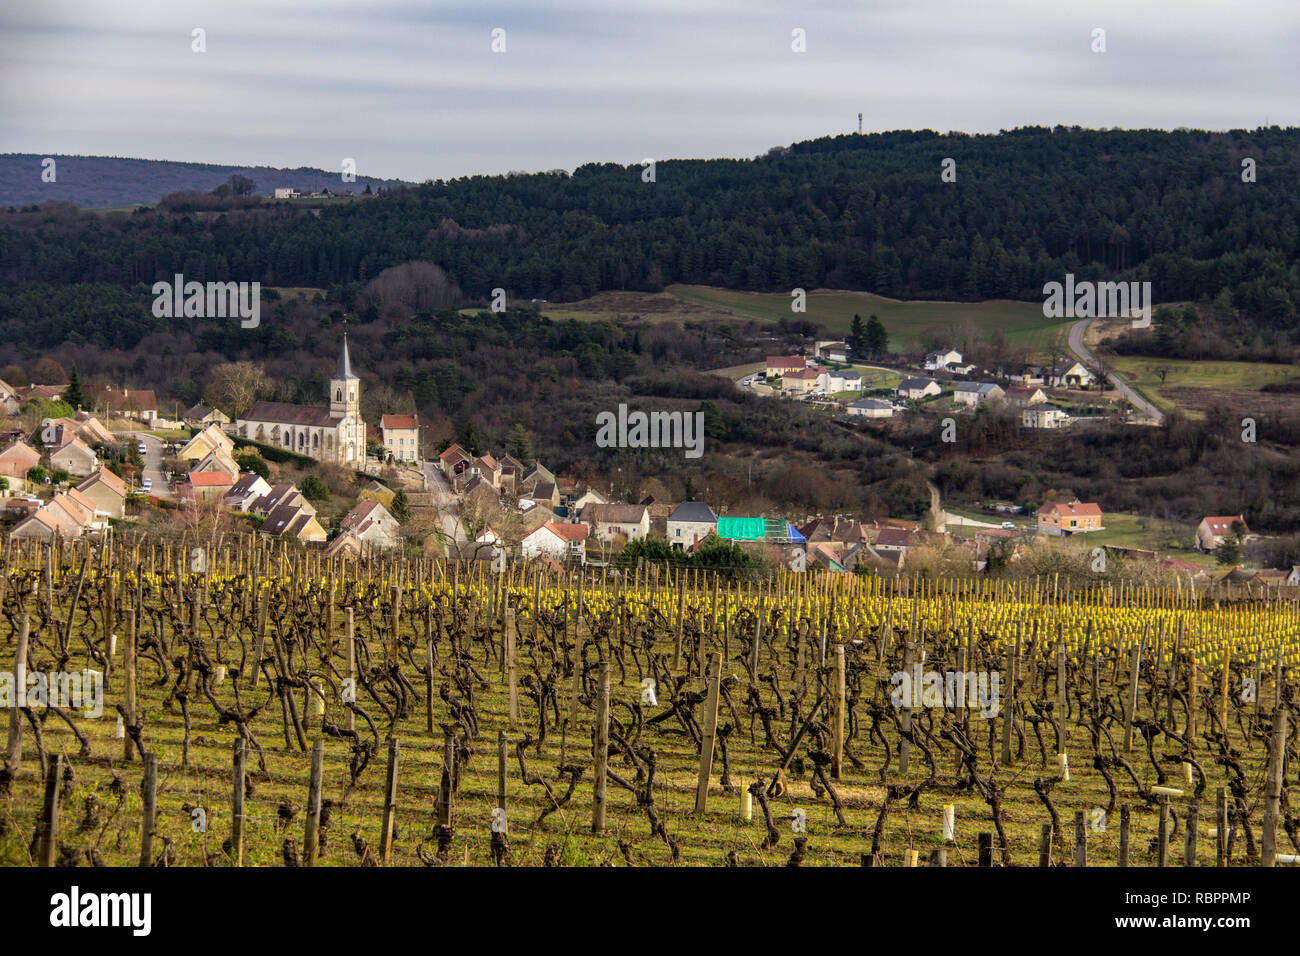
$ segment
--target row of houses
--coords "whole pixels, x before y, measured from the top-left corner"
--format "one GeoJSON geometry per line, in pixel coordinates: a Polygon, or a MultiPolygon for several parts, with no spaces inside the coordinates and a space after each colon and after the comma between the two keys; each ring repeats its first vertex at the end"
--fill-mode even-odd
{"type": "Polygon", "coordinates": [[[124,516],[127,491],[124,481],[106,468],[100,467],[82,482],[66,491],[58,493],[50,500],[39,505],[33,501],[17,500],[9,503],[29,512],[10,531],[13,538],[49,541],[57,537],[71,539],[106,528],[110,519],[119,519],[124,516]]]}
{"type": "MultiPolygon", "coordinates": [[[[1022,427],[1038,429],[1057,429],[1069,424],[1071,420],[1066,410],[1048,403],[1048,397],[1040,386],[1008,386],[1004,388],[996,383],[980,382],[960,382],[955,389],[952,397],[955,404],[973,408],[987,403],[998,402],[1019,409],[1022,427]]],[[[918,401],[942,395],[942,387],[934,378],[904,378],[895,391],[900,400],[918,401]]],[[[869,417],[890,417],[896,409],[891,404],[874,400],[864,400],[846,407],[848,414],[869,417]]]]}
{"type": "MultiPolygon", "coordinates": [[[[1049,366],[1024,365],[1013,369],[998,368],[995,378],[1023,387],[1087,388],[1096,382],[1094,374],[1081,363],[1071,358],[1049,366]]],[[[961,375],[970,375],[975,369],[975,365],[964,362],[962,352],[950,348],[928,352],[923,361],[924,370],[944,372],[961,375]]]]}

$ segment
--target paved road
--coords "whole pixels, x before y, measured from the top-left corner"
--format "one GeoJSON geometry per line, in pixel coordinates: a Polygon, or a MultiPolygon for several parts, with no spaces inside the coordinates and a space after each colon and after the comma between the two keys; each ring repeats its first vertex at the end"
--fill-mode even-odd
{"type": "Polygon", "coordinates": [[[425,477],[426,489],[434,502],[444,534],[449,542],[464,543],[467,538],[457,519],[459,504],[436,460],[421,462],[421,471],[425,477]]]}
{"type": "MultiPolygon", "coordinates": [[[[1122,380],[1113,372],[1107,372],[1107,378],[1122,396],[1144,415],[1159,424],[1164,424],[1164,415],[1158,409],[1122,380]]],[[[1071,327],[1069,333],[1069,346],[1079,360],[1086,366],[1093,367],[1095,363],[1095,356],[1084,346],[1084,338],[1087,327],[1096,319],[1088,318],[1075,322],[1071,327]]]]}
{"type": "Polygon", "coordinates": [[[152,483],[150,494],[160,498],[172,499],[170,486],[162,468],[164,442],[157,437],[132,431],[113,433],[122,441],[134,444],[143,441],[146,447],[143,476],[151,479],[152,483]]]}

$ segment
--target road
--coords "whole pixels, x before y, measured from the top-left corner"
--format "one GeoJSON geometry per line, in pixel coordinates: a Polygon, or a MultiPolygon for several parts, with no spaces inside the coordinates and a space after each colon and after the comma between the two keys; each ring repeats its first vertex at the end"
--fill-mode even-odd
{"type": "Polygon", "coordinates": [[[435,505],[444,534],[449,542],[464,543],[466,537],[457,518],[458,502],[436,460],[421,462],[421,471],[425,479],[425,486],[435,505]]]}
{"type": "MultiPolygon", "coordinates": [[[[1161,426],[1164,422],[1164,415],[1130,386],[1121,380],[1116,373],[1108,371],[1107,378],[1123,398],[1130,402],[1140,412],[1161,426]]],[[[1084,365],[1091,368],[1096,366],[1095,356],[1084,346],[1084,338],[1087,328],[1096,319],[1088,318],[1076,322],[1071,326],[1068,339],[1070,348],[1084,365]]]]}
{"type": "Polygon", "coordinates": [[[146,447],[143,476],[151,479],[152,485],[150,493],[156,497],[169,499],[173,497],[169,483],[162,469],[164,442],[157,437],[133,431],[114,432],[114,434],[119,440],[133,444],[143,441],[146,447]]]}

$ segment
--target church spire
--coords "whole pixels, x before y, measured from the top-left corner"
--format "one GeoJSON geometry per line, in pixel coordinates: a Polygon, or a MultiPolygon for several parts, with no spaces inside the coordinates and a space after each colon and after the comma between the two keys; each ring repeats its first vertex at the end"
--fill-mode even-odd
{"type": "Polygon", "coordinates": [[[335,377],[337,379],[349,379],[356,378],[351,367],[346,331],[344,331],[343,338],[342,349],[335,377]]]}

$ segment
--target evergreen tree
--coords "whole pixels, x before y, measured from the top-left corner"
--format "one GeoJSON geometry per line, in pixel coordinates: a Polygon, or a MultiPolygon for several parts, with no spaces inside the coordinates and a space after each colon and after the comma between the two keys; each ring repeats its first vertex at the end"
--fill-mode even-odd
{"type": "Polygon", "coordinates": [[[390,513],[400,524],[406,522],[410,517],[410,512],[407,495],[404,490],[399,490],[394,496],[389,509],[390,513]]]}
{"type": "Polygon", "coordinates": [[[78,373],[74,365],[70,374],[68,384],[62,396],[62,400],[75,410],[79,409],[86,403],[80,384],[78,373]]]}
{"type": "Polygon", "coordinates": [[[866,335],[863,320],[859,314],[854,314],[851,325],[851,329],[847,343],[849,347],[851,358],[860,358],[866,351],[866,335]]]}
{"type": "Polygon", "coordinates": [[[506,452],[523,464],[528,465],[533,462],[533,455],[530,436],[522,424],[516,423],[513,427],[506,441],[506,452]]]}
{"type": "Polygon", "coordinates": [[[865,342],[866,350],[871,357],[877,359],[885,355],[888,350],[888,335],[882,323],[875,314],[872,314],[867,324],[865,334],[865,342]]]}
{"type": "Polygon", "coordinates": [[[481,455],[479,434],[473,420],[466,416],[463,421],[458,438],[458,442],[463,450],[472,457],[481,455]]]}

